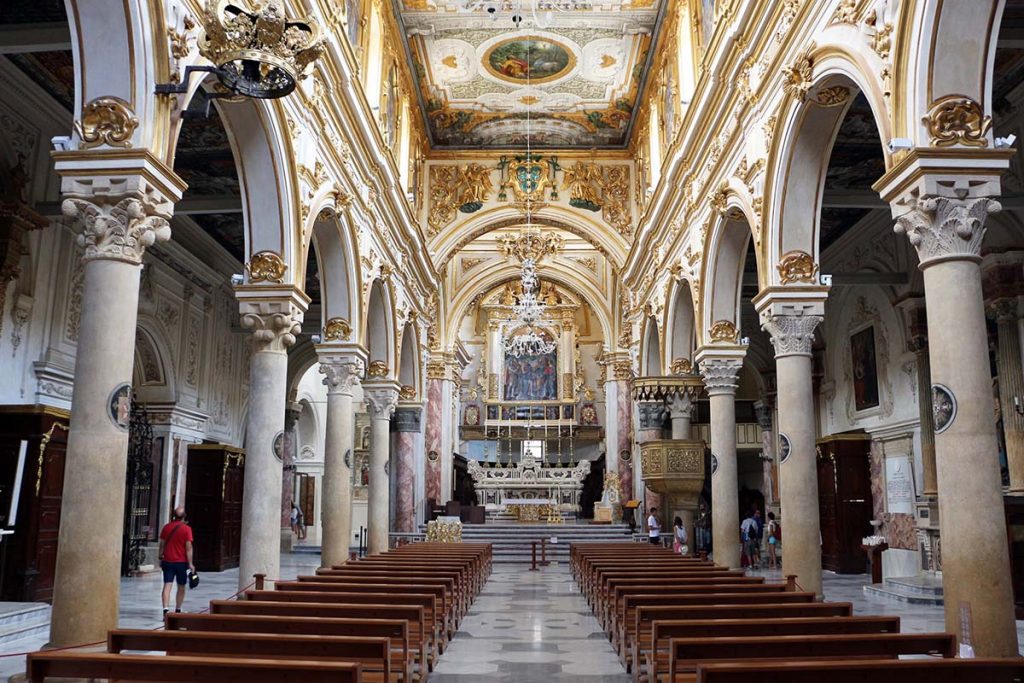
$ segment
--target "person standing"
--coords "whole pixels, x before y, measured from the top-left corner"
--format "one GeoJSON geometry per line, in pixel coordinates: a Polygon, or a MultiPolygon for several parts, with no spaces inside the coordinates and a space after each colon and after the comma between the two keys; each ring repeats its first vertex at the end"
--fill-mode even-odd
{"type": "Polygon", "coordinates": [[[191,528],[185,521],[185,511],[183,507],[178,507],[173,511],[172,520],[164,526],[160,533],[159,554],[163,575],[162,606],[164,615],[168,613],[172,584],[177,582],[177,592],[175,602],[175,611],[180,613],[184,601],[189,573],[194,572],[193,553],[193,534],[191,528]]]}
{"type": "Polygon", "coordinates": [[[673,541],[673,551],[685,556],[689,554],[687,532],[680,516],[674,518],[673,541]]]}
{"type": "Polygon", "coordinates": [[[754,515],[750,515],[742,522],[741,526],[742,538],[744,546],[744,551],[752,568],[759,568],[760,560],[760,554],[758,534],[758,525],[754,515]]]}
{"type": "Polygon", "coordinates": [[[660,525],[656,516],[657,508],[653,506],[650,510],[650,514],[647,520],[649,540],[652,545],[658,545],[661,543],[660,536],[660,525]]]}
{"type": "Polygon", "coordinates": [[[774,512],[768,512],[767,536],[769,567],[771,569],[778,569],[777,549],[781,539],[781,526],[776,520],[774,512]]]}

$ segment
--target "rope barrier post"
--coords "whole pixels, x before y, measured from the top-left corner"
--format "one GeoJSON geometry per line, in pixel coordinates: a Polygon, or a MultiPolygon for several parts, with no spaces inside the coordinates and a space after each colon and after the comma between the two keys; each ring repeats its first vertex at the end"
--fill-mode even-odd
{"type": "Polygon", "coordinates": [[[254,573],[255,584],[254,589],[258,591],[264,590],[264,583],[266,575],[262,573],[254,573]]]}
{"type": "Polygon", "coordinates": [[[538,571],[537,562],[537,541],[531,541],[531,566],[529,571],[538,571]]]}
{"type": "Polygon", "coordinates": [[[797,591],[798,587],[796,582],[797,576],[796,574],[787,574],[786,577],[786,592],[793,592],[797,591]]]}
{"type": "Polygon", "coordinates": [[[541,557],[540,566],[549,566],[550,562],[546,559],[546,538],[541,538],[541,557]]]}

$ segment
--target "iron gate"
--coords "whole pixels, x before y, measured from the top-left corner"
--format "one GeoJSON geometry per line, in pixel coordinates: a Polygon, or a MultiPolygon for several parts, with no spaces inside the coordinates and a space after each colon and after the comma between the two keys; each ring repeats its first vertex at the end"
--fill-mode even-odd
{"type": "Polygon", "coordinates": [[[153,478],[152,463],[152,452],[153,434],[145,410],[137,404],[133,398],[131,405],[126,481],[121,563],[121,576],[129,576],[142,565],[145,555],[145,546],[148,541],[151,490],[153,478]]]}

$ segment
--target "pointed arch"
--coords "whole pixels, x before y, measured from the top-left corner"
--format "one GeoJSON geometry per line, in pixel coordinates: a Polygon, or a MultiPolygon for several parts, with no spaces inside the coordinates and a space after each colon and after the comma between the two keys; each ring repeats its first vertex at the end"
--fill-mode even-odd
{"type": "Polygon", "coordinates": [[[659,376],[663,374],[662,364],[661,341],[658,322],[653,316],[647,316],[645,320],[643,342],[641,349],[640,365],[643,376],[659,376]]]}
{"type": "Polygon", "coordinates": [[[399,355],[398,380],[403,387],[414,387],[417,397],[422,395],[419,348],[418,329],[413,323],[407,322],[404,327],[401,337],[401,347],[399,355]]]}

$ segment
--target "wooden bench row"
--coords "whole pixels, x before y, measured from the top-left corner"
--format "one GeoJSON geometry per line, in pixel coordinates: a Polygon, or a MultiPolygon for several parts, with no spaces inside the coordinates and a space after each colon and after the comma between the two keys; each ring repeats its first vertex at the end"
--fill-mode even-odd
{"type": "Polygon", "coordinates": [[[163,631],[115,630],[108,635],[107,652],[40,652],[29,655],[27,677],[34,682],[54,678],[101,678],[149,681],[236,681],[248,683],[291,681],[351,681],[377,683],[413,683],[427,680],[434,663],[492,569],[490,544],[444,544],[420,543],[348,563],[291,581],[278,581],[270,591],[262,577],[236,600],[213,600],[206,614],[169,613],[163,631]]]}
{"type": "Polygon", "coordinates": [[[1024,664],[1017,660],[956,660],[956,639],[951,633],[902,634],[898,617],[853,616],[851,603],[817,603],[813,594],[796,590],[795,582],[768,583],[759,577],[742,577],[703,561],[684,558],[654,546],[644,550],[622,544],[575,544],[569,549],[572,572],[627,669],[638,683],[727,683],[766,680],[782,683],[861,682],[865,675],[882,682],[951,681],[1024,681],[1024,664]],[[924,657],[904,660],[900,656],[924,657]]]}

